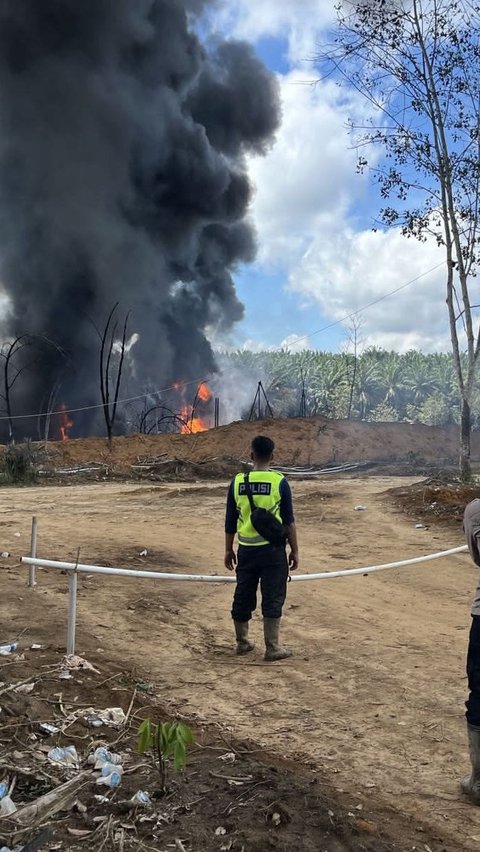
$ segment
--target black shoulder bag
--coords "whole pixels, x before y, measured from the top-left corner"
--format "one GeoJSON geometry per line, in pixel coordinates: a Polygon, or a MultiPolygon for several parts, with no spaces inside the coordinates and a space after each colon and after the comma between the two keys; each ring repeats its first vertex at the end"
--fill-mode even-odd
{"type": "Polygon", "coordinates": [[[285,543],[287,536],[287,531],[284,525],[280,523],[272,512],[264,508],[256,507],[254,501],[249,479],[248,471],[244,476],[245,490],[250,504],[251,512],[251,521],[254,528],[262,537],[272,544],[279,546],[285,543]]]}

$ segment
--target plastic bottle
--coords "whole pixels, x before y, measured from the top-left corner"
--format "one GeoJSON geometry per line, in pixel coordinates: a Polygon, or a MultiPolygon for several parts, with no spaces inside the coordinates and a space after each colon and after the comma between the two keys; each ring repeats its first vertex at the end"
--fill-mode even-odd
{"type": "Polygon", "coordinates": [[[115,788],[119,786],[122,780],[122,776],[123,768],[118,766],[113,767],[113,766],[106,763],[102,769],[102,774],[96,781],[96,785],[103,785],[107,786],[111,788],[115,788]],[[106,767],[110,767],[110,772],[105,775],[103,773],[106,767]]]}
{"type": "Polygon", "coordinates": [[[52,762],[65,766],[74,768],[78,767],[78,755],[75,746],[69,746],[62,748],[58,746],[51,749],[48,753],[48,759],[52,762]]]}
{"type": "Polygon", "coordinates": [[[17,811],[17,809],[11,798],[7,795],[0,800],[0,817],[9,816],[17,811]]]}
{"type": "Polygon", "coordinates": [[[4,645],[0,645],[0,656],[5,656],[17,650],[18,645],[19,644],[15,642],[13,643],[6,644],[4,645]]]}

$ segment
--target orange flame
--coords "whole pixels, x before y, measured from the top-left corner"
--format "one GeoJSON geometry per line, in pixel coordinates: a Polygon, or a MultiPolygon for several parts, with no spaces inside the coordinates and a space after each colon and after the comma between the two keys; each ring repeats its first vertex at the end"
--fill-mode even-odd
{"type": "Polygon", "coordinates": [[[73,427],[74,423],[70,417],[67,410],[67,406],[62,403],[58,411],[59,420],[58,433],[58,440],[65,441],[69,439],[69,430],[73,427]]]}
{"type": "MultiPolygon", "coordinates": [[[[201,383],[197,388],[195,404],[195,408],[191,405],[184,403],[179,413],[179,416],[183,422],[180,428],[181,433],[186,434],[197,433],[207,431],[210,427],[209,422],[199,415],[196,409],[196,404],[199,400],[203,404],[207,403],[212,400],[213,396],[212,392],[206,383],[201,383]]],[[[182,393],[183,397],[185,393],[185,386],[181,383],[177,383],[174,387],[182,393]]]]}
{"type": "Polygon", "coordinates": [[[206,383],[202,383],[198,386],[197,393],[198,398],[203,402],[209,402],[213,397],[213,392],[208,387],[206,383]]]}

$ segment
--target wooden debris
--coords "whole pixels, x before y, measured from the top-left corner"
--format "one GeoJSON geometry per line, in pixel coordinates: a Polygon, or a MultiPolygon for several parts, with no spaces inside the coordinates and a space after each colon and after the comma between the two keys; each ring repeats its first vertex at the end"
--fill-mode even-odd
{"type": "Polygon", "coordinates": [[[21,808],[13,815],[13,819],[22,825],[36,826],[35,825],[46,821],[59,811],[67,809],[70,805],[78,796],[79,789],[87,784],[93,777],[91,770],[85,770],[55,789],[43,795],[30,804],[21,808]]]}

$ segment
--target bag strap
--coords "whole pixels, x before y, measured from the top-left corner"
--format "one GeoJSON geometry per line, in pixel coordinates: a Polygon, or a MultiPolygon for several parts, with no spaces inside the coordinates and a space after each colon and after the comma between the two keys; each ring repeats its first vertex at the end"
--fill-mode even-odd
{"type": "Polygon", "coordinates": [[[254,502],[251,488],[249,478],[249,472],[245,472],[244,476],[245,489],[249,502],[252,514],[256,507],[254,502]]]}

